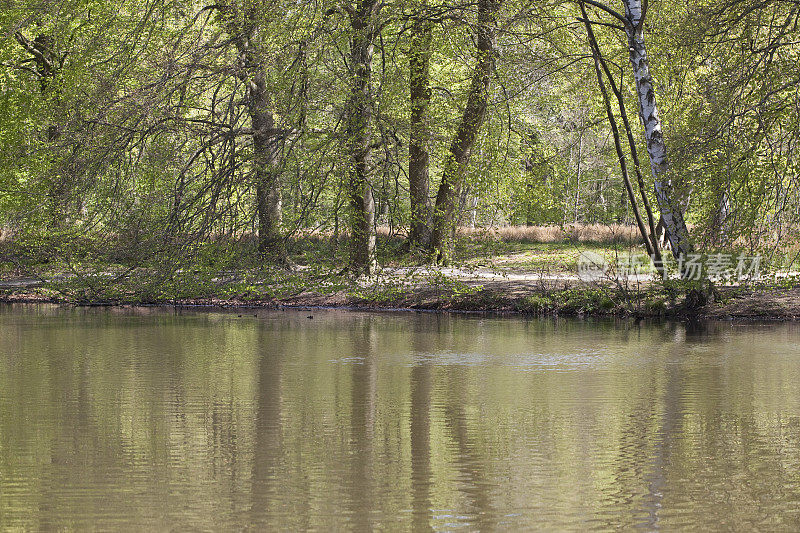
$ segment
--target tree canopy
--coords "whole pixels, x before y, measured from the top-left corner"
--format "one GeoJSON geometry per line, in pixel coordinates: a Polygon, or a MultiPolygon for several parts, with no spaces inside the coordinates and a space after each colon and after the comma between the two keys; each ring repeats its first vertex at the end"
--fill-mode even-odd
{"type": "Polygon", "coordinates": [[[369,273],[376,260],[376,227],[406,239],[405,252],[420,250],[433,260],[447,262],[456,226],[559,225],[572,222],[637,224],[649,252],[668,242],[674,253],[722,247],[781,253],[796,242],[800,209],[797,157],[800,74],[797,3],[766,0],[706,0],[686,4],[667,0],[480,0],[456,3],[441,0],[262,2],[235,0],[207,3],[184,0],[13,0],[0,11],[0,223],[19,245],[16,260],[111,260],[126,265],[152,264],[173,271],[214,243],[241,243],[252,248],[254,262],[287,266],[292,239],[314,233],[334,236],[330,256],[356,274],[369,273]]]}

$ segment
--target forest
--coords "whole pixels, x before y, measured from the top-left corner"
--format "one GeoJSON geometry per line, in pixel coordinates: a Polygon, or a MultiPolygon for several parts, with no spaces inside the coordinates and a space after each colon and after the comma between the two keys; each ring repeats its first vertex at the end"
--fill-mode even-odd
{"type": "Polygon", "coordinates": [[[186,0],[8,0],[0,10],[0,274],[3,294],[84,302],[228,301],[487,308],[527,310],[659,312],[677,301],[692,309],[726,297],[723,286],[750,291],[794,288],[800,221],[798,154],[800,103],[800,2],[783,0],[396,0],[318,1],[186,0]],[[573,277],[579,256],[588,250],[619,267],[622,254],[645,256],[646,282],[611,277],[588,285],[573,277]],[[690,276],[686,257],[736,266],[738,257],[758,257],[766,277],[759,283],[690,276]],[[468,277],[478,271],[505,281],[492,284],[468,277]],[[428,290],[425,302],[408,300],[428,290]]]}

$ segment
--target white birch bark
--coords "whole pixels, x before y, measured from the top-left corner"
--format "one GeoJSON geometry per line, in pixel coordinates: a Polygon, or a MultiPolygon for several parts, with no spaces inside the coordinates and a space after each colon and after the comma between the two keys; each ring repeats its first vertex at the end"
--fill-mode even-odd
{"type": "Polygon", "coordinates": [[[643,31],[646,11],[641,0],[623,0],[627,20],[626,31],[629,47],[629,57],[634,76],[639,103],[639,112],[645,131],[646,143],[654,179],[654,187],[658,205],[671,247],[673,255],[677,257],[691,253],[692,249],[682,210],[675,196],[669,173],[669,163],[662,133],[661,121],[654,91],[652,77],[650,73],[643,31]]]}

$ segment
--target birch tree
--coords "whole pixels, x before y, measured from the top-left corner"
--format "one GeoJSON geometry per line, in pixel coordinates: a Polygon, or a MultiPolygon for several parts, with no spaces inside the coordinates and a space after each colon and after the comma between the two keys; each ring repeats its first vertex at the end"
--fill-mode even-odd
{"type": "Polygon", "coordinates": [[[629,61],[634,78],[639,107],[639,114],[644,130],[646,144],[652,172],[656,199],[673,255],[677,258],[691,253],[692,247],[682,209],[674,193],[667,151],[662,131],[662,123],[656,98],[644,36],[644,30],[648,4],[648,0],[623,0],[624,10],[623,14],[595,0],[586,0],[587,4],[597,7],[621,22],[627,39],[629,54],[629,61]]]}

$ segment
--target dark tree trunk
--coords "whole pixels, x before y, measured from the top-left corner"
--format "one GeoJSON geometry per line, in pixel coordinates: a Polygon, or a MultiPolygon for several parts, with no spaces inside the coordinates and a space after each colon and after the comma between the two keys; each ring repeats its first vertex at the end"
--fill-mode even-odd
{"type": "Polygon", "coordinates": [[[346,143],[349,159],[348,178],[347,182],[350,212],[350,268],[353,274],[370,274],[373,266],[375,242],[374,222],[375,214],[375,205],[372,188],[372,170],[370,160],[370,126],[372,115],[371,90],[370,85],[373,50],[373,41],[377,30],[376,23],[379,4],[376,0],[360,0],[350,16],[352,29],[349,66],[351,81],[350,93],[347,103],[346,143]]]}
{"type": "Polygon", "coordinates": [[[276,129],[271,100],[268,91],[263,61],[258,45],[259,30],[255,23],[258,16],[254,13],[235,14],[228,6],[229,13],[234,14],[233,21],[238,16],[242,16],[246,23],[232,21],[227,27],[239,53],[239,68],[236,74],[245,84],[247,88],[246,100],[247,110],[253,131],[253,177],[256,200],[256,211],[258,226],[258,253],[263,259],[281,264],[287,264],[286,244],[281,231],[282,213],[282,195],[279,165],[279,137],[276,129]]]}
{"type": "Polygon", "coordinates": [[[287,260],[284,240],[281,232],[282,210],[282,191],[277,167],[278,159],[278,139],[275,133],[274,118],[270,109],[270,103],[264,85],[264,80],[260,75],[251,80],[248,102],[248,111],[254,132],[253,141],[253,159],[257,214],[258,220],[258,251],[262,258],[284,264],[287,260]]]}
{"type": "Polygon", "coordinates": [[[477,62],[466,106],[458,129],[445,160],[441,183],[437,193],[433,217],[433,228],[430,247],[438,262],[445,263],[449,261],[456,222],[455,201],[462,182],[469,159],[469,155],[485,117],[488,102],[491,77],[495,67],[495,18],[499,5],[499,0],[478,0],[477,48],[477,62]]]}
{"type": "Polygon", "coordinates": [[[421,15],[413,20],[411,28],[411,45],[409,57],[411,114],[410,119],[409,163],[409,179],[411,218],[409,241],[411,247],[426,247],[430,240],[431,208],[429,194],[429,158],[428,145],[429,141],[428,110],[431,98],[431,91],[429,85],[429,77],[432,31],[432,24],[421,15]]]}
{"type": "MultiPolygon", "coordinates": [[[[40,87],[40,93],[43,99],[53,97],[58,101],[59,93],[57,85],[53,83],[61,68],[61,64],[55,50],[55,41],[50,35],[41,34],[31,41],[18,30],[14,35],[15,39],[31,56],[30,60],[35,66],[34,71],[37,75],[40,87]]],[[[69,198],[69,186],[66,175],[59,169],[48,178],[49,183],[47,195],[50,222],[51,228],[60,228],[64,226],[67,217],[69,198]]],[[[59,136],[59,127],[55,124],[51,124],[47,127],[46,138],[48,143],[55,143],[59,136]]]]}

